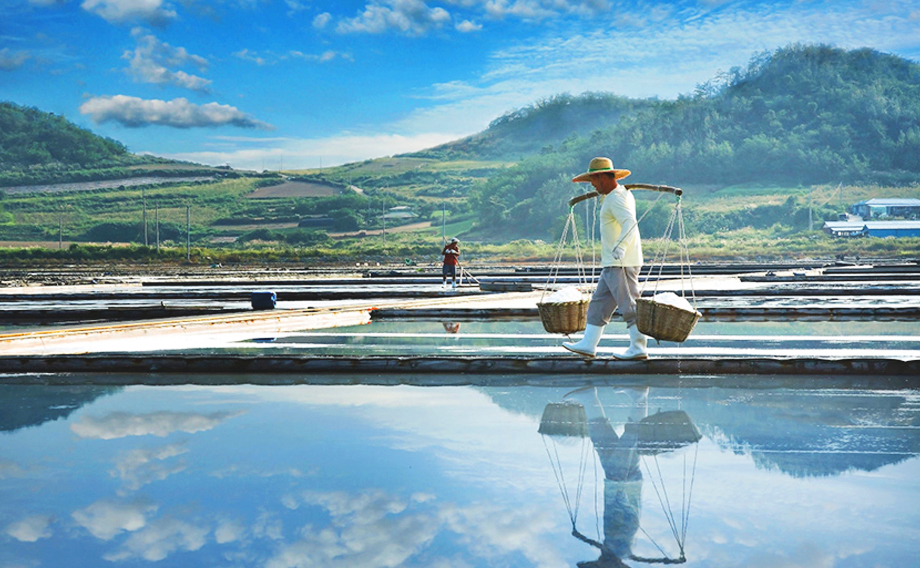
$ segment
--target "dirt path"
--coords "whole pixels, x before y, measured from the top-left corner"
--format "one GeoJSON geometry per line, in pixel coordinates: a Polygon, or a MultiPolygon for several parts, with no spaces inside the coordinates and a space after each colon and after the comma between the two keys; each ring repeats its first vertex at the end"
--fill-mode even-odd
{"type": "MultiPolygon", "coordinates": [[[[387,233],[395,233],[410,232],[431,227],[432,223],[428,221],[423,222],[408,224],[385,229],[387,233]]],[[[351,237],[356,237],[362,234],[367,235],[380,235],[384,231],[381,229],[376,229],[372,230],[365,230],[353,232],[333,233],[329,233],[329,236],[334,238],[351,237]]]]}
{"type": "Polygon", "coordinates": [[[191,177],[144,177],[84,182],[64,183],[43,185],[17,186],[0,188],[4,193],[13,194],[48,192],[59,192],[82,191],[100,189],[110,189],[122,186],[127,187],[142,185],[160,185],[174,183],[188,183],[213,180],[214,176],[195,176],[191,177]]]}

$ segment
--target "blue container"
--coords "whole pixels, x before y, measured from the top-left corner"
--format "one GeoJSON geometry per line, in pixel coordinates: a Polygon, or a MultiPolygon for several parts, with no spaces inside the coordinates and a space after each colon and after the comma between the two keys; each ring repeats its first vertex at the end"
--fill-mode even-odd
{"type": "Polygon", "coordinates": [[[270,291],[251,292],[251,305],[254,310],[267,310],[274,309],[276,306],[277,297],[275,292],[270,291]]]}

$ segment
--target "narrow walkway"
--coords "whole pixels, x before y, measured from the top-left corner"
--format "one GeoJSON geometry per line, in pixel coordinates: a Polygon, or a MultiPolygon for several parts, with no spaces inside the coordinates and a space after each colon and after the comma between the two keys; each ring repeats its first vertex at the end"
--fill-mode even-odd
{"type": "MultiPolygon", "coordinates": [[[[801,308],[782,308],[771,319],[769,309],[756,308],[756,318],[737,317],[745,309],[733,310],[733,316],[703,319],[684,344],[649,342],[649,361],[621,362],[612,357],[629,343],[622,322],[611,323],[598,349],[599,359],[585,360],[560,348],[565,336],[546,333],[533,310],[541,292],[455,296],[428,299],[327,302],[321,307],[260,311],[115,324],[74,326],[23,332],[0,333],[0,373],[10,374],[2,380],[28,380],[37,373],[91,373],[90,381],[134,381],[124,374],[153,373],[171,375],[205,374],[200,380],[209,383],[225,380],[219,376],[243,373],[278,375],[254,380],[285,384],[297,382],[330,383],[354,382],[356,374],[384,384],[429,384],[428,380],[455,383],[531,380],[499,377],[503,375],[527,375],[539,381],[568,381],[567,376],[595,376],[602,380],[628,380],[629,376],[729,377],[753,375],[805,376],[848,381],[868,376],[891,377],[893,384],[913,384],[920,375],[920,329],[915,318],[890,317],[891,321],[856,317],[854,322],[825,319],[803,321],[788,317],[801,308]],[[377,318],[375,314],[398,314],[398,318],[377,318]]],[[[169,382],[177,377],[157,379],[169,382]]]]}

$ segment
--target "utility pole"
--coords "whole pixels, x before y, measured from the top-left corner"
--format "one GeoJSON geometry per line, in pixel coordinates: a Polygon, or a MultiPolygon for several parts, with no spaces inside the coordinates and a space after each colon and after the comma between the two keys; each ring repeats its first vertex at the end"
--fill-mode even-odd
{"type": "Polygon", "coordinates": [[[813,206],[811,196],[809,199],[809,231],[813,231],[813,206]]]}
{"type": "Polygon", "coordinates": [[[144,246],[147,247],[148,245],[148,235],[147,216],[147,212],[146,193],[145,188],[142,187],[143,213],[143,224],[144,242],[144,246]]]}
{"type": "Polygon", "coordinates": [[[446,206],[442,201],[442,246],[446,241],[446,206]]]}
{"type": "Polygon", "coordinates": [[[159,222],[158,215],[158,201],[155,204],[155,216],[156,238],[156,251],[159,252],[160,246],[159,222]]]}
{"type": "Polygon", "coordinates": [[[187,260],[191,261],[190,260],[190,207],[188,204],[186,208],[187,232],[187,260]]]}

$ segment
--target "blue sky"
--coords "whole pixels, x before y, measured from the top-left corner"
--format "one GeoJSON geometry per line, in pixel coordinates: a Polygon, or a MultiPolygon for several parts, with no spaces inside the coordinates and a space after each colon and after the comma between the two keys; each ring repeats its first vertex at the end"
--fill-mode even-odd
{"type": "Polygon", "coordinates": [[[796,42],[826,43],[846,48],[869,47],[920,62],[920,5],[914,0],[784,0],[648,2],[633,0],[0,0],[0,99],[66,116],[81,126],[124,143],[134,152],[250,169],[314,168],[415,151],[478,132],[502,114],[559,93],[610,92],[629,97],[675,98],[732,67],[746,65],[752,55],[796,42]]]}

